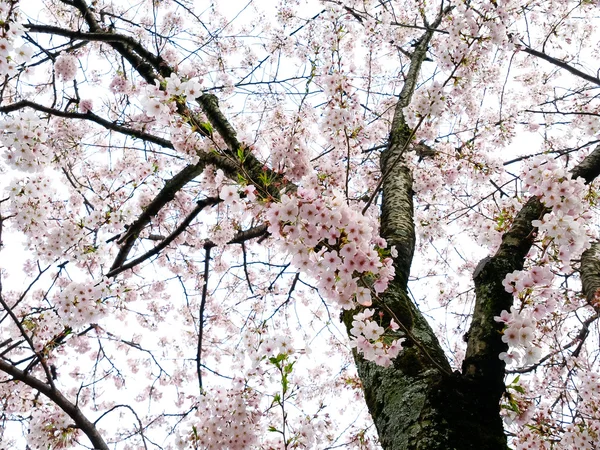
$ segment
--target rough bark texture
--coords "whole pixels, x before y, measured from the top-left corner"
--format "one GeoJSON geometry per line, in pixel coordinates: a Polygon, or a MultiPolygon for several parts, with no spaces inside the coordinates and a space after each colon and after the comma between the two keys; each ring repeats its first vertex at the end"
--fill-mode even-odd
{"type": "Polygon", "coordinates": [[[584,179],[586,184],[588,184],[595,180],[600,174],[600,144],[579,164],[571,171],[572,177],[576,178],[580,177],[584,179]]]}
{"type": "MultiPolygon", "coordinates": [[[[431,34],[427,31],[418,42],[411,59],[411,65],[395,111],[388,147],[381,155],[383,185],[381,232],[390,245],[395,245],[399,254],[395,260],[396,278],[380,301],[401,324],[407,338],[407,347],[390,368],[382,368],[355,356],[367,403],[384,449],[457,449],[507,449],[507,442],[500,414],[500,401],[504,392],[505,363],[497,356],[508,347],[501,341],[502,325],[493,319],[504,310],[509,310],[513,302],[512,295],[506,292],[502,283],[508,273],[522,268],[535,236],[532,221],[541,218],[549,210],[536,198],[530,199],[518,214],[511,228],[505,235],[497,253],[481,262],[474,274],[476,300],[462,373],[452,373],[434,333],[406,293],[415,244],[411,172],[403,162],[403,154],[410,143],[413,133],[406,123],[404,109],[410,101],[431,34]]],[[[600,174],[600,146],[571,172],[574,177],[583,177],[588,183],[600,174]]],[[[597,263],[588,263],[588,291],[594,288],[598,276],[597,263]]],[[[349,328],[351,323],[351,313],[345,313],[344,320],[349,328]]],[[[435,22],[441,21],[443,11],[435,22]]]]}
{"type": "Polygon", "coordinates": [[[581,261],[580,273],[582,284],[582,290],[587,299],[598,312],[600,309],[600,304],[598,304],[597,298],[600,293],[600,243],[596,242],[582,254],[581,261]]]}
{"type": "MultiPolygon", "coordinates": [[[[404,287],[395,282],[386,292],[386,303],[396,312],[404,311],[401,319],[405,325],[410,324],[410,337],[405,343],[405,348],[390,368],[380,367],[355,355],[359,375],[362,381],[367,405],[376,425],[383,448],[387,450],[419,450],[506,449],[506,441],[498,411],[490,411],[488,403],[479,400],[485,397],[485,388],[457,372],[452,372],[437,339],[425,319],[408,297],[404,287]]],[[[349,320],[352,314],[347,312],[345,319],[349,320]]]]}
{"type": "MultiPolygon", "coordinates": [[[[463,375],[479,386],[482,396],[481,401],[486,403],[490,413],[498,417],[500,412],[499,402],[504,390],[505,363],[497,357],[502,351],[507,351],[508,347],[501,339],[503,325],[493,319],[504,310],[509,310],[513,303],[512,294],[506,292],[502,282],[507,274],[523,268],[524,259],[533,241],[533,227],[531,222],[539,218],[547,210],[536,198],[531,198],[517,216],[511,228],[503,237],[502,244],[495,255],[482,261],[474,275],[476,302],[469,334],[467,350],[463,366],[463,375]]],[[[501,421],[497,424],[502,427],[501,421]]]]}

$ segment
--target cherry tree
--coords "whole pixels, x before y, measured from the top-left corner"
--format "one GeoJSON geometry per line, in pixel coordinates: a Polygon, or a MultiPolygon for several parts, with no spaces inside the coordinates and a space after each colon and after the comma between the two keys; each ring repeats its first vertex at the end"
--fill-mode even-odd
{"type": "Polygon", "coordinates": [[[597,319],[600,313],[600,247],[597,242],[600,109],[598,68],[597,1],[497,1],[345,0],[260,2],[59,0],[0,0],[1,144],[0,400],[2,448],[188,449],[373,448],[396,449],[593,449],[600,438],[600,378],[597,319]]]}

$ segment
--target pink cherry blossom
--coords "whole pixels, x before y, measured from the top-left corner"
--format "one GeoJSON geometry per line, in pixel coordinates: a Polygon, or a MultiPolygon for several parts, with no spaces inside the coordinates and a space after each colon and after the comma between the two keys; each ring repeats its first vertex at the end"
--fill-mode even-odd
{"type": "Polygon", "coordinates": [[[29,3],[0,0],[1,147],[0,176],[1,287],[0,390],[3,448],[106,448],[299,449],[403,445],[453,447],[445,438],[458,434],[451,420],[435,421],[420,430],[423,440],[405,434],[419,425],[407,414],[419,410],[422,417],[447,417],[446,402],[421,402],[416,392],[434,389],[443,398],[490,403],[471,416],[472,433],[465,437],[472,448],[486,448],[489,439],[511,449],[594,449],[600,435],[600,370],[596,344],[600,289],[596,286],[600,101],[597,95],[598,18],[595,2],[437,1],[254,2],[247,9],[223,2],[153,2],[151,11],[121,2],[74,1],[29,3]],[[474,399],[473,375],[492,390],[474,399]]]}
{"type": "Polygon", "coordinates": [[[66,82],[74,80],[76,76],[78,67],[78,60],[73,54],[63,53],[57,57],[54,65],[54,69],[58,78],[59,78],[66,82]]]}

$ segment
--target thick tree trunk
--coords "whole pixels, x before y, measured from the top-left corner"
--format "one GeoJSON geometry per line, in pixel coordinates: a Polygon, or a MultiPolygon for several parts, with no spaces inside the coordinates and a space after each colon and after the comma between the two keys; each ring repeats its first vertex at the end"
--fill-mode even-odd
{"type": "Polygon", "coordinates": [[[480,403],[478,398],[487,396],[485,389],[466,379],[458,373],[445,374],[433,369],[424,370],[418,363],[419,357],[416,350],[408,350],[396,361],[393,367],[385,369],[363,361],[357,362],[365,393],[365,397],[379,434],[381,444],[385,450],[432,450],[493,449],[506,450],[506,438],[498,411],[489,411],[485,403],[480,403]]]}
{"type": "Polygon", "coordinates": [[[489,388],[457,372],[452,372],[435,335],[424,318],[408,297],[403,287],[395,283],[385,292],[386,303],[397,312],[404,311],[404,316],[399,318],[406,324],[410,323],[410,337],[405,344],[405,348],[389,368],[384,368],[355,355],[359,375],[362,381],[366,402],[378,431],[381,445],[387,450],[448,450],[475,449],[506,450],[506,439],[499,413],[499,401],[490,407],[490,402],[480,400],[489,398],[489,388]]]}
{"type": "Polygon", "coordinates": [[[583,252],[580,265],[580,274],[582,285],[582,290],[588,302],[595,308],[596,312],[600,313],[600,305],[598,301],[598,298],[600,294],[600,242],[594,242],[589,249],[583,252]]]}
{"type": "MultiPolygon", "coordinates": [[[[367,361],[355,353],[355,359],[368,407],[377,429],[382,447],[387,450],[446,450],[475,449],[506,450],[506,438],[499,413],[499,400],[501,394],[476,378],[464,376],[458,372],[453,373],[438,341],[426,320],[407,295],[407,285],[411,267],[415,242],[413,211],[412,175],[404,160],[404,155],[411,142],[413,134],[405,119],[404,110],[410,103],[433,31],[429,30],[418,41],[413,53],[409,70],[395,110],[387,149],[381,155],[382,184],[381,233],[390,246],[396,246],[399,255],[394,259],[395,279],[380,299],[379,310],[385,312],[384,323],[392,318],[399,322],[405,338],[404,349],[388,369],[367,361]],[[495,402],[488,400],[495,395],[495,402]]],[[[444,15],[450,12],[449,8],[440,13],[430,28],[436,28],[444,15]]],[[[353,312],[345,312],[344,318],[347,328],[351,328],[353,312]]]]}

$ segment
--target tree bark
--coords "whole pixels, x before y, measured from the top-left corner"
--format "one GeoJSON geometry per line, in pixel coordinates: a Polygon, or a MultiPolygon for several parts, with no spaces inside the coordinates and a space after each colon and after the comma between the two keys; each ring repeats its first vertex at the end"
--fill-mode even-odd
{"type": "Polygon", "coordinates": [[[597,312],[600,312],[600,304],[597,302],[600,295],[600,242],[594,242],[590,248],[583,252],[581,259],[580,274],[582,285],[582,290],[588,302],[595,308],[597,312]]]}

